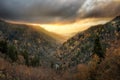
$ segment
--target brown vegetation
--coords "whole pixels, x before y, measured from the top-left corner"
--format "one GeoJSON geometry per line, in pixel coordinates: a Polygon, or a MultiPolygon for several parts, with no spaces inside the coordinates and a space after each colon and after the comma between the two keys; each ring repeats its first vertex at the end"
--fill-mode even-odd
{"type": "Polygon", "coordinates": [[[83,64],[79,64],[76,69],[77,70],[73,72],[69,71],[69,75],[68,73],[65,77],[64,75],[65,79],[66,80],[120,80],[120,49],[115,49],[117,50],[114,50],[112,54],[106,53],[108,54],[104,60],[99,64],[98,65],[99,57],[95,56],[89,63],[88,65],[83,64]]]}
{"type": "Polygon", "coordinates": [[[32,68],[34,67],[28,67],[24,65],[19,65],[15,63],[12,64],[1,58],[0,59],[0,80],[64,80],[59,77],[61,76],[59,76],[51,69],[40,67],[32,68]]]}

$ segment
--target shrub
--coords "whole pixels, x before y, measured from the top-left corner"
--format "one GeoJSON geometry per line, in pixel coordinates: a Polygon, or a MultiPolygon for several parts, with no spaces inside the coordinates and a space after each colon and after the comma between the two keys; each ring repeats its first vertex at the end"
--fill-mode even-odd
{"type": "Polygon", "coordinates": [[[1,62],[0,66],[1,64],[0,69],[0,80],[65,80],[61,78],[63,77],[60,77],[60,75],[58,75],[54,72],[56,71],[54,71],[49,68],[36,67],[32,68],[34,67],[29,67],[25,65],[17,65],[19,64],[13,65],[5,60],[0,58],[0,64],[1,62]]]}

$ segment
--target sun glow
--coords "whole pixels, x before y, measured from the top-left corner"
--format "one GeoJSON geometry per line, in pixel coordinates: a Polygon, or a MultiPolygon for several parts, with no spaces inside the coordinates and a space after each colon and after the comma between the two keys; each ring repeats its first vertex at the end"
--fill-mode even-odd
{"type": "Polygon", "coordinates": [[[107,19],[103,18],[105,19],[99,18],[100,19],[97,18],[94,18],[90,19],[80,20],[73,22],[75,23],[65,24],[41,24],[40,26],[51,32],[55,32],[55,33],[63,35],[63,36],[70,37],[77,33],[81,31],[83,31],[87,29],[91,26],[93,26],[99,24],[103,24],[110,20],[110,18],[105,18],[107,19]]]}
{"type": "Polygon", "coordinates": [[[50,32],[52,32],[60,35],[64,37],[65,37],[66,40],[73,36],[77,33],[85,30],[92,26],[100,24],[103,24],[109,21],[110,20],[112,19],[110,18],[89,18],[91,19],[77,20],[76,21],[72,23],[68,23],[60,24],[61,23],[55,24],[57,23],[53,24],[39,24],[33,23],[35,24],[31,23],[21,22],[8,21],[8,22],[16,24],[22,24],[29,25],[37,29],[40,27],[41,27],[50,32]]]}

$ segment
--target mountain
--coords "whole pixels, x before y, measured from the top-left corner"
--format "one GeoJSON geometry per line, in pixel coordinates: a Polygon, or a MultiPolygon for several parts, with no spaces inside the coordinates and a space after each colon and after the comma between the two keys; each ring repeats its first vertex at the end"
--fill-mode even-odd
{"type": "Polygon", "coordinates": [[[0,80],[105,80],[103,79],[112,80],[120,80],[119,72],[120,66],[120,15],[109,22],[103,25],[99,25],[91,27],[87,30],[79,33],[74,36],[70,39],[61,45],[57,39],[61,37],[57,34],[56,34],[49,32],[38,26],[27,25],[19,24],[14,24],[10,23],[0,20],[0,65],[1,63],[0,70],[0,80]],[[98,64],[99,59],[93,56],[95,52],[101,53],[99,52],[105,53],[105,58],[99,63],[98,64]],[[29,54],[26,55],[26,50],[29,54]],[[33,54],[37,54],[37,56],[35,55],[33,54]]]}
{"type": "Polygon", "coordinates": [[[45,62],[50,61],[51,58],[52,60],[52,55],[53,53],[57,48],[60,44],[59,45],[58,41],[51,36],[49,35],[54,34],[54,33],[49,32],[40,27],[28,25],[20,24],[14,24],[6,22],[7,21],[0,20],[0,42],[3,38],[9,45],[14,45],[18,52],[20,52],[27,51],[29,55],[33,55],[35,54],[40,55],[42,61],[43,60],[45,62]]]}
{"type": "Polygon", "coordinates": [[[66,42],[64,43],[63,44],[57,51],[56,57],[58,58],[61,64],[68,67],[69,65],[69,67],[76,66],[76,65],[81,63],[85,63],[89,62],[92,57],[95,46],[96,45],[95,42],[96,39],[100,41],[97,43],[100,43],[101,49],[103,52],[110,51],[113,46],[114,50],[119,47],[120,48],[120,20],[120,16],[118,16],[109,22],[103,25],[99,25],[91,27],[85,31],[79,33],[74,36],[66,42]]]}
{"type": "Polygon", "coordinates": [[[53,33],[55,32],[50,32],[46,30],[39,26],[31,26],[36,30],[42,32],[47,35],[51,37],[55,40],[56,40],[57,45],[58,44],[62,44],[64,41],[65,43],[66,37],[59,34],[53,33]]]}

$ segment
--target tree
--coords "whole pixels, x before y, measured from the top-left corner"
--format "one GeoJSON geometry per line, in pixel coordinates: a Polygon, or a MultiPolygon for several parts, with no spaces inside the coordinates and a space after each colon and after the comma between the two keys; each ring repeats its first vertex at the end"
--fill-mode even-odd
{"type": "Polygon", "coordinates": [[[105,51],[103,50],[101,45],[100,42],[99,36],[96,36],[94,43],[93,55],[97,54],[96,55],[100,58],[100,62],[103,61],[101,60],[105,58],[105,51]]]}
{"type": "Polygon", "coordinates": [[[40,66],[40,59],[39,55],[35,55],[31,60],[31,66],[36,67],[36,66],[40,66]]]}
{"type": "Polygon", "coordinates": [[[5,53],[7,53],[7,41],[3,40],[5,41],[1,40],[3,41],[0,41],[0,52],[5,53]]]}
{"type": "Polygon", "coordinates": [[[16,49],[15,46],[11,45],[9,45],[8,48],[7,52],[7,56],[13,61],[11,62],[15,62],[18,58],[18,54],[16,49]]]}
{"type": "Polygon", "coordinates": [[[25,50],[26,51],[22,52],[22,56],[23,56],[25,60],[25,63],[28,67],[30,63],[29,62],[29,55],[27,51],[25,50]]]}

